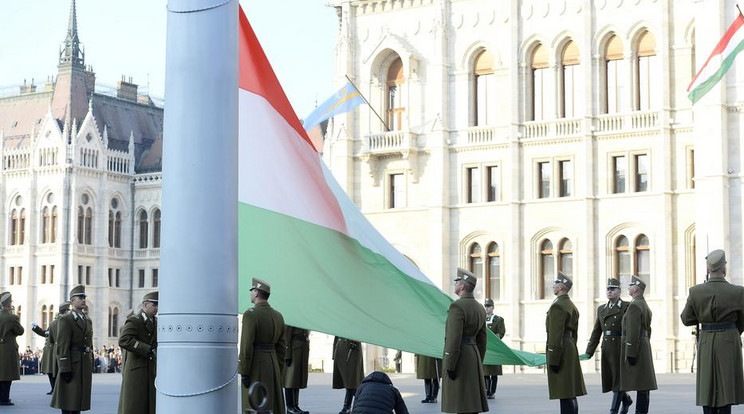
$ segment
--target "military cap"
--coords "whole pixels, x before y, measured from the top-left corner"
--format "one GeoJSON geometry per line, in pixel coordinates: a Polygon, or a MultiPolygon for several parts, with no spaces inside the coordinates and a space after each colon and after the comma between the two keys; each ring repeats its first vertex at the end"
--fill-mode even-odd
{"type": "Polygon", "coordinates": [[[566,274],[560,271],[558,271],[558,276],[554,283],[561,283],[565,285],[569,291],[572,287],[573,282],[572,281],[566,274]]]}
{"type": "Polygon", "coordinates": [[[726,258],[724,250],[718,249],[710,252],[706,258],[707,268],[711,271],[715,271],[719,270],[725,266],[727,262],[726,263],[726,258]]]}
{"type": "Polygon", "coordinates": [[[10,292],[5,292],[0,295],[0,304],[4,305],[3,306],[7,304],[12,300],[12,296],[10,292]]]}
{"type": "Polygon", "coordinates": [[[493,307],[494,305],[493,299],[487,298],[484,303],[484,306],[487,307],[493,307]]]}
{"type": "Polygon", "coordinates": [[[646,286],[645,282],[638,277],[636,276],[632,276],[632,279],[630,284],[628,285],[631,286],[638,286],[640,289],[645,290],[646,286]]]}
{"type": "Polygon", "coordinates": [[[157,291],[153,291],[155,292],[150,292],[144,295],[143,300],[143,302],[150,302],[156,305],[158,305],[158,298],[159,296],[157,291]]]}
{"type": "Polygon", "coordinates": [[[606,289],[607,288],[620,288],[620,281],[614,278],[609,278],[607,281],[606,289]]]}
{"type": "Polygon", "coordinates": [[[477,282],[477,278],[476,275],[471,272],[467,270],[462,268],[458,268],[457,271],[457,277],[453,280],[457,282],[461,280],[462,280],[474,286],[476,286],[477,282]]]}
{"type": "Polygon", "coordinates": [[[68,301],[66,301],[60,305],[59,308],[59,313],[64,313],[68,311],[69,311],[70,306],[70,302],[68,301]]]}
{"type": "Polygon", "coordinates": [[[262,280],[261,279],[253,278],[252,281],[251,290],[257,289],[263,291],[267,293],[271,293],[271,289],[269,284],[262,280]]]}
{"type": "Polygon", "coordinates": [[[72,298],[76,296],[80,296],[84,298],[88,296],[86,295],[85,290],[85,286],[81,284],[74,287],[71,289],[69,297],[72,298]]]}

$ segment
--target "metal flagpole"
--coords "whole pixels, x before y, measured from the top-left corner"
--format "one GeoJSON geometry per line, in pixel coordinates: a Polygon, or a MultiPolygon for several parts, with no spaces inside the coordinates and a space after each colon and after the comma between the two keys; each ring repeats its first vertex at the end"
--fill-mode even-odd
{"type": "Polygon", "coordinates": [[[360,96],[382,123],[385,128],[386,131],[390,131],[390,129],[386,122],[381,117],[371,104],[367,100],[362,93],[348,76],[349,75],[345,75],[345,76],[348,81],[354,88],[360,96]]]}
{"type": "Polygon", "coordinates": [[[160,306],[158,323],[157,412],[161,414],[234,414],[238,412],[237,349],[238,330],[237,265],[238,143],[238,0],[168,0],[165,91],[167,103],[164,116],[163,219],[161,254],[160,306]]]}

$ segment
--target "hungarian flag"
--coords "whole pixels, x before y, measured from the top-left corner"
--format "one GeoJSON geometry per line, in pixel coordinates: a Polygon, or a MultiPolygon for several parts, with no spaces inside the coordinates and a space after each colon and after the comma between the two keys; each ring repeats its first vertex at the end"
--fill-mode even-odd
{"type": "Polygon", "coordinates": [[[721,80],[732,65],[735,58],[744,48],[744,18],[740,12],[734,21],[720,40],[702,67],[693,79],[687,90],[689,99],[694,103],[698,101],[721,80]]]}
{"type": "MultiPolygon", "coordinates": [[[[248,294],[252,277],[262,278],[271,285],[271,304],[282,313],[287,324],[395,349],[441,358],[443,353],[445,324],[448,308],[452,300],[379,234],[347,196],[326,167],[318,151],[314,148],[282,89],[242,9],[240,14],[239,67],[239,281],[241,311],[251,306],[248,294]]],[[[544,363],[544,357],[510,349],[490,332],[486,362],[493,364],[539,365],[544,363]]]]}

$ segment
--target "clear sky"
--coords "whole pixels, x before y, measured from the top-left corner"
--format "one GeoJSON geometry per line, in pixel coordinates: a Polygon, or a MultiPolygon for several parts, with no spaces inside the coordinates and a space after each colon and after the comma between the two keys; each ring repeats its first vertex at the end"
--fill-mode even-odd
{"type": "MultiPolygon", "coordinates": [[[[334,8],[327,6],[328,0],[239,0],[243,7],[275,71],[299,117],[303,118],[315,107],[316,101],[321,102],[335,91],[334,82],[335,76],[334,49],[338,22],[334,8]]],[[[150,95],[164,97],[165,58],[166,0],[77,0],[77,17],[79,38],[84,45],[86,64],[93,66],[98,83],[114,86],[123,75],[133,78],[133,82],[143,87],[149,86],[150,95]]],[[[0,27],[0,96],[9,87],[19,85],[34,78],[37,85],[43,84],[47,77],[55,75],[59,49],[65,37],[71,0],[0,0],[0,15],[3,21],[0,27]]]]}

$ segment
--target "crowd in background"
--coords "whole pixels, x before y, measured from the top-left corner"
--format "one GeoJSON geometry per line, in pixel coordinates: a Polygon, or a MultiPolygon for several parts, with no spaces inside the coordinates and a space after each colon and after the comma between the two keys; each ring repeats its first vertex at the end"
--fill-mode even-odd
{"type": "MultiPolygon", "coordinates": [[[[94,351],[94,362],[93,373],[120,373],[122,364],[122,356],[120,347],[112,347],[102,346],[94,351]]],[[[41,362],[42,354],[42,350],[38,348],[33,350],[28,346],[25,351],[20,355],[21,371],[21,375],[33,375],[39,373],[39,366],[41,362]]]]}

